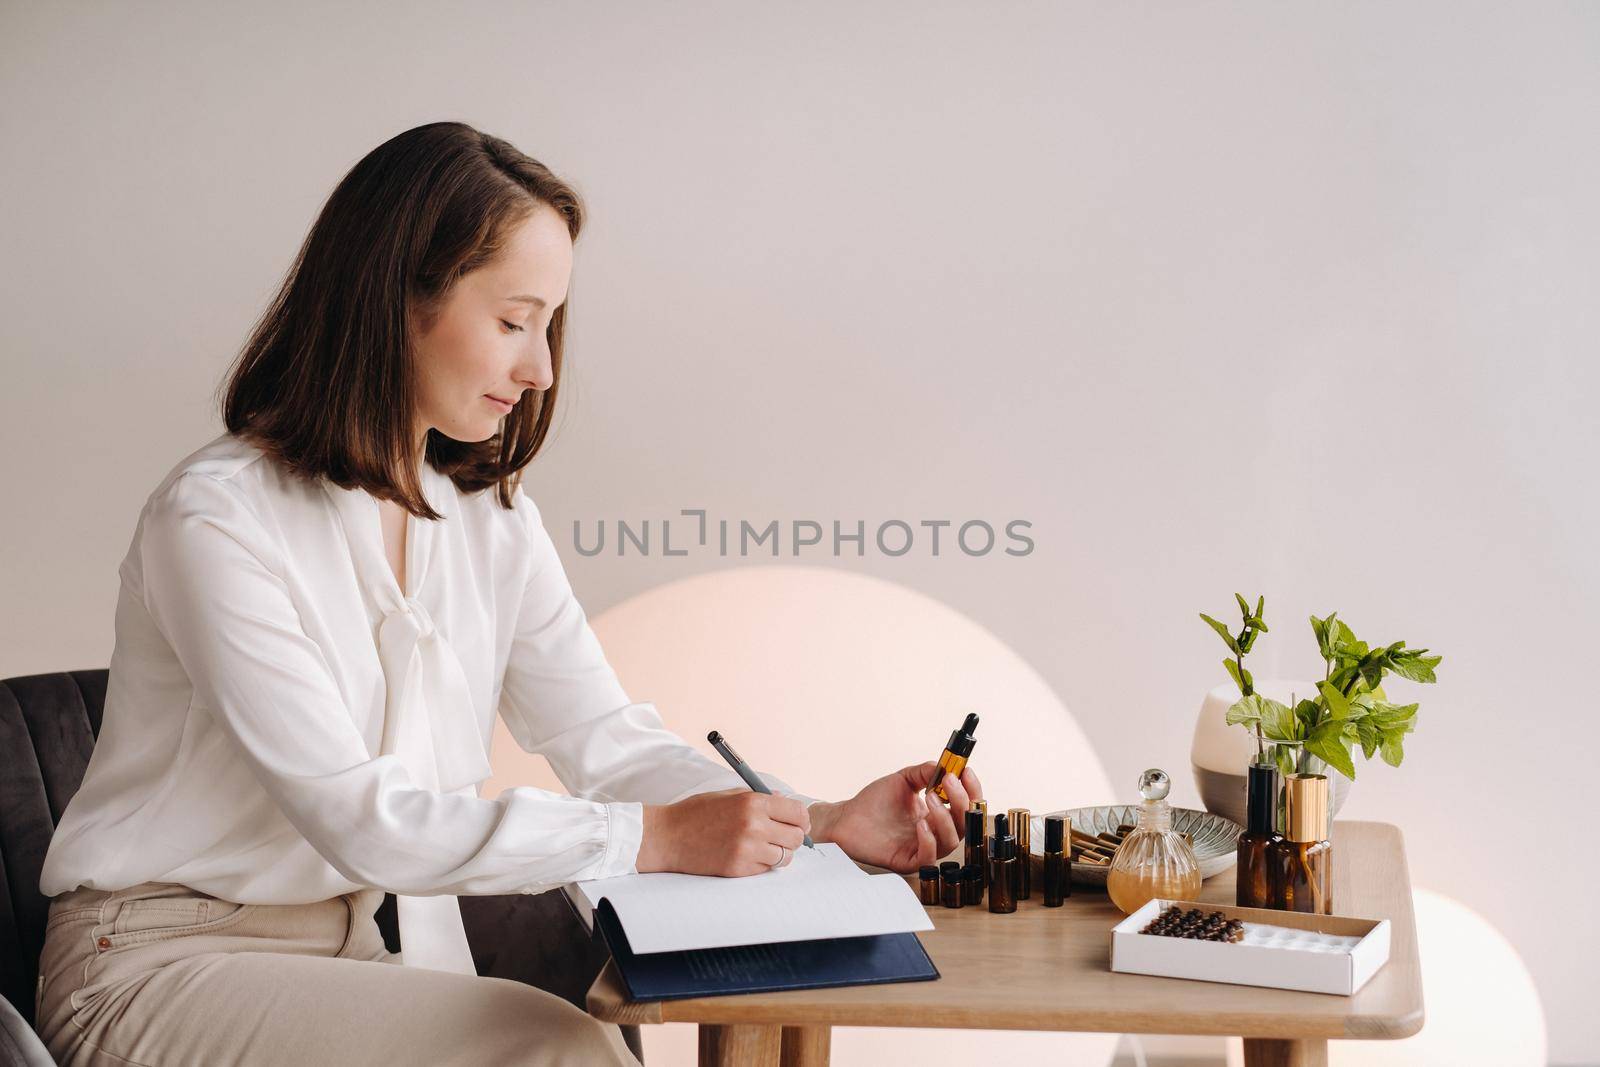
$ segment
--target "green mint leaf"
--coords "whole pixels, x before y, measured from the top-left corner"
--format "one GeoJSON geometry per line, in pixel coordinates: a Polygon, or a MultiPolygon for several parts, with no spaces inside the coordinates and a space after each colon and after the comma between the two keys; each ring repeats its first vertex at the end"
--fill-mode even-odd
{"type": "Polygon", "coordinates": [[[1306,735],[1300,728],[1293,710],[1280,702],[1255,694],[1261,705],[1263,728],[1268,737],[1275,740],[1300,740],[1306,735]]]}
{"type": "Polygon", "coordinates": [[[1397,705],[1386,703],[1377,703],[1374,707],[1370,717],[1375,727],[1380,731],[1405,733],[1414,731],[1419,704],[1397,705]]]}
{"type": "Polygon", "coordinates": [[[1337,721],[1343,721],[1351,718],[1351,704],[1341,691],[1325,680],[1318,685],[1329,714],[1329,719],[1337,721]]]}
{"type": "Polygon", "coordinates": [[[1332,659],[1331,651],[1328,644],[1326,621],[1311,615],[1310,621],[1321,655],[1324,660],[1332,659]]]}
{"type": "Polygon", "coordinates": [[[1413,649],[1396,653],[1392,661],[1392,668],[1395,674],[1412,681],[1424,683],[1432,683],[1436,681],[1434,669],[1442,660],[1442,656],[1426,656],[1427,649],[1413,649]]]}
{"type": "Polygon", "coordinates": [[[1250,618],[1251,614],[1248,603],[1242,595],[1236,592],[1235,597],[1241,611],[1242,618],[1246,620],[1250,618]]]}
{"type": "Polygon", "coordinates": [[[1358,670],[1364,682],[1369,688],[1381,683],[1383,675],[1388,666],[1388,649],[1375,649],[1364,655],[1358,665],[1358,670]]]}
{"type": "Polygon", "coordinates": [[[1365,758],[1370,759],[1378,749],[1380,742],[1380,736],[1378,728],[1369,717],[1354,722],[1359,740],[1362,747],[1365,758]]]}
{"type": "Polygon", "coordinates": [[[1334,644],[1353,647],[1359,644],[1361,648],[1361,654],[1365,653],[1366,647],[1364,642],[1360,642],[1351,629],[1341,620],[1334,622],[1330,615],[1330,636],[1334,644]]]}
{"type": "Polygon", "coordinates": [[[1254,697],[1247,696],[1234,703],[1228,710],[1225,717],[1225,722],[1229,725],[1237,725],[1242,724],[1253,725],[1259,722],[1261,718],[1260,708],[1254,697]]]}
{"type": "Polygon", "coordinates": [[[1403,744],[1404,731],[1399,732],[1382,734],[1380,749],[1381,758],[1392,767],[1399,767],[1404,759],[1403,744]]]}
{"type": "Polygon", "coordinates": [[[1223,665],[1242,693],[1247,691],[1238,666],[1234,659],[1224,659],[1223,665]]]}
{"type": "Polygon", "coordinates": [[[1308,734],[1318,723],[1322,715],[1322,709],[1314,700],[1302,699],[1295,706],[1294,711],[1296,719],[1299,724],[1301,737],[1308,734]]]}
{"type": "Polygon", "coordinates": [[[1357,668],[1353,666],[1343,666],[1333,672],[1326,683],[1342,692],[1357,675],[1357,668]]]}
{"type": "Polygon", "coordinates": [[[1306,749],[1353,782],[1355,776],[1355,766],[1344,741],[1344,722],[1340,720],[1331,720],[1318,725],[1306,740],[1306,749]]]}
{"type": "Polygon", "coordinates": [[[1242,698],[1231,707],[1227,714],[1227,722],[1231,724],[1259,722],[1264,736],[1272,740],[1294,740],[1299,736],[1294,729],[1292,712],[1282,704],[1258,693],[1253,693],[1242,698]]]}
{"type": "Polygon", "coordinates": [[[1240,647],[1227,626],[1205,614],[1200,612],[1201,618],[1218,633],[1230,649],[1236,654],[1240,654],[1240,647]]]}

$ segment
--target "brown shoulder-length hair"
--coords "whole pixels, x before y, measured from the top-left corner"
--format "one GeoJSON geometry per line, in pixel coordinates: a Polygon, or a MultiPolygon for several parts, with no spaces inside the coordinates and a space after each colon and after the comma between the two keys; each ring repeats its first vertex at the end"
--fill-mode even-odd
{"type": "MultiPolygon", "coordinates": [[[[419,518],[439,519],[422,491],[415,449],[416,375],[414,337],[418,324],[428,322],[460,277],[492,261],[516,226],[542,202],[561,213],[575,241],[585,217],[581,198],[570,185],[506,141],[459,122],[434,122],[405,131],[373,149],[348,172],[329,196],[273,299],[231,369],[222,406],[225,426],[303,477],[325,476],[344,488],[357,487],[400,504],[419,518]]],[[[501,431],[484,442],[460,442],[429,429],[424,459],[467,493],[494,486],[501,505],[509,509],[523,468],[537,454],[549,431],[560,380],[567,304],[553,313],[547,334],[554,378],[547,391],[528,390],[504,419],[501,431]]]]}

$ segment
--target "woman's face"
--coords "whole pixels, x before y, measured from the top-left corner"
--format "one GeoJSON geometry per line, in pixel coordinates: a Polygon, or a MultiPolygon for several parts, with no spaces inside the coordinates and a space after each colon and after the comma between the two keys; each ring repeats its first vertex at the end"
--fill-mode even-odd
{"type": "Polygon", "coordinates": [[[541,202],[514,230],[500,256],[459,279],[432,322],[417,335],[419,441],[430,427],[457,441],[476,442],[490,438],[511,408],[498,400],[517,402],[528,389],[544,391],[552,385],[553,375],[546,330],[556,309],[566,301],[574,250],[565,220],[556,210],[541,202]]]}

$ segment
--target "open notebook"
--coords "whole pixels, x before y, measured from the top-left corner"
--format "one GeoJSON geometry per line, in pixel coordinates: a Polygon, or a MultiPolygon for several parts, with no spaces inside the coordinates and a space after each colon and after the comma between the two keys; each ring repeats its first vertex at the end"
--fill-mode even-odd
{"type": "Polygon", "coordinates": [[[630,997],[637,1001],[938,979],[939,973],[913,931],[934,928],[923,906],[902,877],[891,873],[870,875],[859,868],[835,845],[826,843],[800,851],[782,868],[747,877],[729,878],[662,873],[628,875],[568,885],[565,893],[582,919],[603,938],[630,997]]]}
{"type": "Polygon", "coordinates": [[[862,870],[834,843],[820,843],[814,849],[800,848],[785,867],[745,877],[733,878],[667,873],[634,874],[571,884],[565,890],[583,921],[592,928],[594,911],[602,897],[609,900],[635,954],[640,954],[911,932],[934,928],[925,909],[904,878],[894,873],[870,874],[862,870]]]}

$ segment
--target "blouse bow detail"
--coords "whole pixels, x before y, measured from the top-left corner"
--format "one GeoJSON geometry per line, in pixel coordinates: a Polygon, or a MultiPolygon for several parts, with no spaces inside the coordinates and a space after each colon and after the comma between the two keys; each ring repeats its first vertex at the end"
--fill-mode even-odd
{"type": "MultiPolygon", "coordinates": [[[[363,490],[344,488],[326,482],[350,545],[357,576],[383,615],[376,631],[377,652],[385,682],[385,714],[378,756],[396,755],[416,787],[444,794],[478,795],[478,785],[492,775],[485,742],[473,707],[469,682],[456,654],[419,598],[402,592],[384,553],[382,531],[376,500],[363,490]]],[[[477,974],[455,895],[413,896],[396,894],[402,965],[477,974]]],[[[408,518],[407,580],[414,590],[423,588],[434,536],[430,523],[408,518]]],[[[431,501],[448,522],[450,513],[430,492],[431,501]]],[[[425,486],[433,481],[432,471],[425,473],[425,486]]]]}
{"type": "Polygon", "coordinates": [[[476,796],[476,786],[492,774],[472,709],[470,690],[459,660],[418,598],[405,596],[398,607],[386,613],[377,631],[378,652],[388,690],[380,755],[394,753],[404,763],[415,785],[442,793],[466,792],[476,796]]]}

